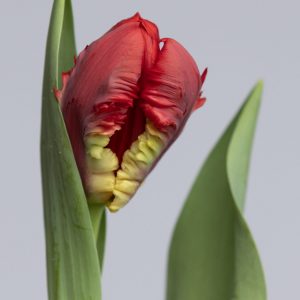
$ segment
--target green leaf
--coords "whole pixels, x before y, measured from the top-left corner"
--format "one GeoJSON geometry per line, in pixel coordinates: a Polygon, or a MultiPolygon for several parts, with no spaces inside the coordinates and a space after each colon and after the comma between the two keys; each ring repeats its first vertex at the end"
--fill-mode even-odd
{"type": "Polygon", "coordinates": [[[250,154],[262,92],[262,84],[260,81],[249,95],[246,101],[210,154],[196,180],[189,195],[179,218],[174,232],[169,255],[167,293],[167,300],[266,300],[266,291],[264,277],[262,268],[256,247],[250,232],[243,218],[241,210],[244,204],[250,154]]]}
{"type": "Polygon", "coordinates": [[[91,220],[86,199],[60,109],[53,93],[53,87],[60,86],[61,72],[70,69],[73,64],[73,58],[75,54],[75,46],[72,11],[70,0],[55,0],[53,6],[47,42],[43,89],[42,114],[41,155],[44,210],[46,237],[47,263],[48,293],[50,300],[101,300],[100,271],[98,257],[91,220]]]}

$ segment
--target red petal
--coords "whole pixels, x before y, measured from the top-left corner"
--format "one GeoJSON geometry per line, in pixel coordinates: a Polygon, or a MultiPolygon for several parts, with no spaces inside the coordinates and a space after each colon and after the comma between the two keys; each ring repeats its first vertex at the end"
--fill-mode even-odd
{"type": "Polygon", "coordinates": [[[156,63],[143,80],[143,88],[141,96],[141,105],[147,117],[154,123],[155,127],[162,130],[173,128],[178,133],[183,126],[197,101],[201,86],[201,80],[199,72],[195,62],[188,52],[177,42],[171,39],[163,39],[164,45],[159,55],[156,63]]]}
{"type": "Polygon", "coordinates": [[[76,60],[76,64],[72,71],[68,73],[69,79],[64,75],[63,81],[65,83],[60,97],[59,92],[55,93],[61,98],[61,103],[65,121],[79,168],[82,173],[84,169],[84,155],[83,135],[90,133],[99,133],[108,135],[112,135],[115,131],[120,129],[125,123],[128,109],[133,106],[133,101],[139,98],[139,81],[143,70],[146,70],[152,66],[156,59],[159,50],[158,45],[158,30],[154,24],[142,19],[136,15],[130,19],[120,22],[102,37],[94,42],[81,52],[76,60]]]}
{"type": "Polygon", "coordinates": [[[205,69],[201,75],[201,82],[203,86],[203,82],[204,83],[207,76],[208,70],[206,67],[205,69]]]}
{"type": "Polygon", "coordinates": [[[206,101],[206,98],[201,98],[199,97],[196,101],[195,106],[194,104],[193,110],[197,110],[199,108],[203,106],[206,101]]]}

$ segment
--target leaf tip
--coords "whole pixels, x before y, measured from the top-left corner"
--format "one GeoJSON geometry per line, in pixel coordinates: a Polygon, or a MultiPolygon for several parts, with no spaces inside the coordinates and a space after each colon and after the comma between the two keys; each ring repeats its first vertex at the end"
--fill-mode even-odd
{"type": "Polygon", "coordinates": [[[258,80],[253,90],[255,92],[260,95],[262,94],[264,86],[264,81],[262,80],[258,80]]]}

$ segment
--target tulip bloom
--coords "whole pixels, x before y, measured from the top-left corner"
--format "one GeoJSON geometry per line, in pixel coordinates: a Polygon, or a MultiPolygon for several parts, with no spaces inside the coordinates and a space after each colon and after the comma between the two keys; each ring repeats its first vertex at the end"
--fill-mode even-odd
{"type": "Polygon", "coordinates": [[[75,157],[89,202],[105,203],[111,211],[116,211],[125,205],[132,197],[146,176],[166,150],[178,136],[192,111],[203,104],[205,99],[201,97],[201,87],[206,75],[206,69],[201,76],[192,56],[174,39],[160,39],[156,25],[137,14],[118,23],[103,36],[85,48],[79,55],[72,70],[63,74],[63,89],[54,91],[60,103],[75,157]]]}

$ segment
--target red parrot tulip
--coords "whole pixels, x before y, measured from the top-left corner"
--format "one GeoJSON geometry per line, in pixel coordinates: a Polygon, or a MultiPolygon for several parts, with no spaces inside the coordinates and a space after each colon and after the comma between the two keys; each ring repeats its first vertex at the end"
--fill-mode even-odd
{"type": "Polygon", "coordinates": [[[132,197],[146,176],[169,146],[173,143],[183,128],[192,111],[202,105],[206,101],[201,96],[201,88],[206,75],[206,69],[201,76],[192,56],[174,39],[160,39],[156,25],[137,14],[118,23],[103,36],[85,48],[79,55],[72,70],[63,74],[63,89],[54,91],[60,103],[66,125],[76,160],[87,196],[88,201],[105,203],[111,211],[116,211],[125,205],[132,197]]]}

